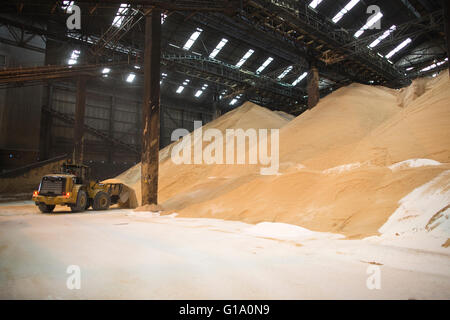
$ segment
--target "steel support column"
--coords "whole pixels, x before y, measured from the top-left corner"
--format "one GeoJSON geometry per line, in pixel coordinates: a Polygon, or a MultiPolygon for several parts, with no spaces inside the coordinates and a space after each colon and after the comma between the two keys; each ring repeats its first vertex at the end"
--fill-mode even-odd
{"type": "Polygon", "coordinates": [[[145,32],[144,74],[143,122],[142,133],[141,179],[142,199],[142,205],[151,204],[157,204],[158,181],[160,132],[160,57],[161,35],[161,11],[158,9],[153,9],[151,13],[146,17],[145,32]]]}
{"type": "MultiPolygon", "coordinates": [[[[51,133],[52,127],[52,117],[41,109],[40,139],[40,149],[39,160],[41,161],[46,160],[50,158],[50,154],[52,137],[51,133]]],[[[52,110],[53,92],[53,86],[49,83],[47,87],[47,108],[52,110]]]]}
{"type": "Polygon", "coordinates": [[[219,117],[220,117],[221,113],[221,112],[219,104],[219,93],[216,89],[213,94],[213,109],[212,120],[214,120],[219,117]]]}
{"type": "Polygon", "coordinates": [[[86,77],[78,77],[77,81],[76,104],[75,111],[74,138],[74,150],[73,159],[75,163],[82,163],[83,159],[83,145],[84,123],[85,112],[86,100],[86,84],[87,80],[86,77]]]}
{"type": "Polygon", "coordinates": [[[310,109],[314,107],[319,101],[320,96],[319,89],[319,75],[317,67],[314,66],[310,68],[308,75],[307,91],[308,93],[308,108],[310,109]]]}
{"type": "MultiPolygon", "coordinates": [[[[135,121],[136,121],[135,141],[135,143],[136,146],[142,145],[141,137],[142,129],[142,107],[141,103],[136,103],[136,117],[135,121]]],[[[137,162],[141,161],[141,154],[139,153],[138,152],[136,160],[137,162]]]]}
{"type": "MultiPolygon", "coordinates": [[[[111,96],[110,106],[109,115],[109,122],[108,133],[110,137],[114,137],[114,121],[115,115],[114,117],[115,105],[115,95],[111,96]]],[[[108,151],[107,155],[108,159],[108,163],[113,163],[114,153],[114,143],[110,142],[108,147],[108,151]]]]}

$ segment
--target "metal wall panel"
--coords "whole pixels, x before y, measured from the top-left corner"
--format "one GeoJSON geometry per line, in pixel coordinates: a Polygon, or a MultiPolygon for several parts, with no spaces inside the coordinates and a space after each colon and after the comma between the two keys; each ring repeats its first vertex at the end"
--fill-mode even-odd
{"type": "MultiPolygon", "coordinates": [[[[19,150],[29,152],[39,152],[39,138],[42,95],[42,85],[35,85],[29,86],[0,89],[0,149],[19,150]]],[[[44,54],[42,53],[2,43],[0,46],[0,54],[5,60],[5,67],[11,67],[36,65],[42,65],[44,62],[44,54]]],[[[3,27],[0,31],[0,35],[7,37],[6,31],[3,27]]],[[[45,47],[45,45],[41,40],[41,44],[45,47]]]]}
{"type": "MultiPolygon", "coordinates": [[[[141,118],[142,106],[140,92],[135,93],[119,88],[101,88],[90,85],[87,91],[86,102],[85,125],[100,130],[107,134],[128,144],[140,147],[141,129],[141,118]]],[[[179,106],[179,102],[175,103],[169,100],[166,104],[163,99],[161,110],[161,148],[171,143],[171,135],[174,129],[183,128],[193,131],[193,120],[211,120],[211,115],[202,111],[197,112],[194,106],[179,106]]],[[[109,143],[86,132],[84,139],[84,159],[90,161],[109,161],[117,163],[131,163],[139,160],[140,156],[113,146],[109,143]]],[[[74,83],[54,83],[51,105],[53,109],[73,117],[76,99],[74,83]]],[[[71,154],[73,146],[73,132],[72,125],[56,119],[52,127],[53,143],[51,155],[63,151],[71,154]]]]}

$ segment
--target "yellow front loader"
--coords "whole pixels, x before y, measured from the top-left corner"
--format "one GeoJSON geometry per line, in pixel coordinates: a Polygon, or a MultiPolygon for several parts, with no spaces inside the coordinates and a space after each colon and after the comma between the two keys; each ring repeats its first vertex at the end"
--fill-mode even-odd
{"type": "Polygon", "coordinates": [[[69,164],[65,162],[61,169],[61,173],[49,174],[43,177],[37,191],[34,191],[32,199],[43,213],[51,213],[57,205],[69,206],[73,212],[82,212],[92,206],[93,210],[107,210],[113,204],[127,201],[127,195],[122,184],[118,183],[102,183],[90,180],[90,168],[84,165],[69,164]]]}

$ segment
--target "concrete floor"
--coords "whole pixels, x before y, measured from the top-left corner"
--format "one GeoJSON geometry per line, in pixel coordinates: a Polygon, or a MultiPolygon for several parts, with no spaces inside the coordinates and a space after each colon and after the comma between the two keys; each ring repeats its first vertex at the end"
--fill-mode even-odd
{"type": "Polygon", "coordinates": [[[245,223],[208,219],[186,219],[118,209],[103,212],[69,213],[63,206],[54,214],[41,214],[30,201],[0,204],[0,299],[274,299],[450,299],[450,250],[435,252],[380,244],[364,240],[338,240],[335,235],[305,232],[296,226],[293,232],[275,232],[279,226],[275,224],[273,235],[245,223]],[[78,265],[81,271],[81,289],[68,290],[66,283],[70,275],[66,272],[69,265],[78,265]],[[379,268],[381,288],[369,290],[366,284],[371,268],[379,268]]]}

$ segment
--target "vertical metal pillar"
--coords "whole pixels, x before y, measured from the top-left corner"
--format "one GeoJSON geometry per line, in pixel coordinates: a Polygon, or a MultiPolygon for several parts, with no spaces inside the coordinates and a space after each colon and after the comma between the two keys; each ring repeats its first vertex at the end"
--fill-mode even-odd
{"type": "Polygon", "coordinates": [[[179,127],[184,128],[185,128],[184,123],[185,122],[184,119],[184,109],[182,109],[181,112],[181,126],[179,127]]]}
{"type": "Polygon", "coordinates": [[[309,71],[307,79],[308,83],[307,82],[308,102],[308,108],[310,109],[317,105],[317,102],[318,104],[320,98],[319,93],[319,75],[318,70],[316,66],[312,66],[309,71]]]}
{"type": "MultiPolygon", "coordinates": [[[[142,138],[141,140],[142,129],[141,131],[142,125],[142,104],[140,103],[136,103],[136,117],[135,121],[136,121],[135,141],[136,146],[138,150],[140,150],[141,142],[142,138]]],[[[137,155],[136,162],[142,161],[140,155],[137,155]]]]}
{"type": "Polygon", "coordinates": [[[164,114],[165,107],[161,105],[160,108],[160,148],[162,148],[165,146],[166,140],[165,142],[166,126],[164,114]]]}
{"type": "MultiPolygon", "coordinates": [[[[112,94],[110,104],[109,121],[109,125],[108,132],[110,137],[113,137],[114,131],[114,118],[115,100],[115,96],[113,95],[112,94]]],[[[111,142],[108,146],[107,156],[108,158],[108,163],[113,163],[114,151],[114,144],[111,142]]]]}
{"type": "Polygon", "coordinates": [[[213,109],[212,120],[214,120],[220,116],[221,114],[219,103],[219,93],[216,89],[213,94],[213,109]]]}
{"type": "Polygon", "coordinates": [[[141,167],[141,175],[142,205],[151,204],[157,204],[158,181],[160,133],[160,67],[161,23],[161,11],[158,9],[153,9],[151,13],[146,17],[145,32],[144,72],[144,87],[143,110],[142,144],[141,167]]]}
{"type": "MultiPolygon", "coordinates": [[[[40,147],[39,160],[41,161],[50,158],[51,140],[52,119],[51,115],[41,111],[40,134],[40,141],[39,143],[40,147]]],[[[47,87],[47,103],[46,108],[52,110],[53,92],[53,87],[50,82],[47,87]]]]}
{"type": "Polygon", "coordinates": [[[83,158],[83,142],[84,126],[84,122],[86,99],[86,83],[87,79],[84,77],[79,77],[77,80],[76,105],[75,110],[74,140],[74,163],[81,163],[83,158]]]}

